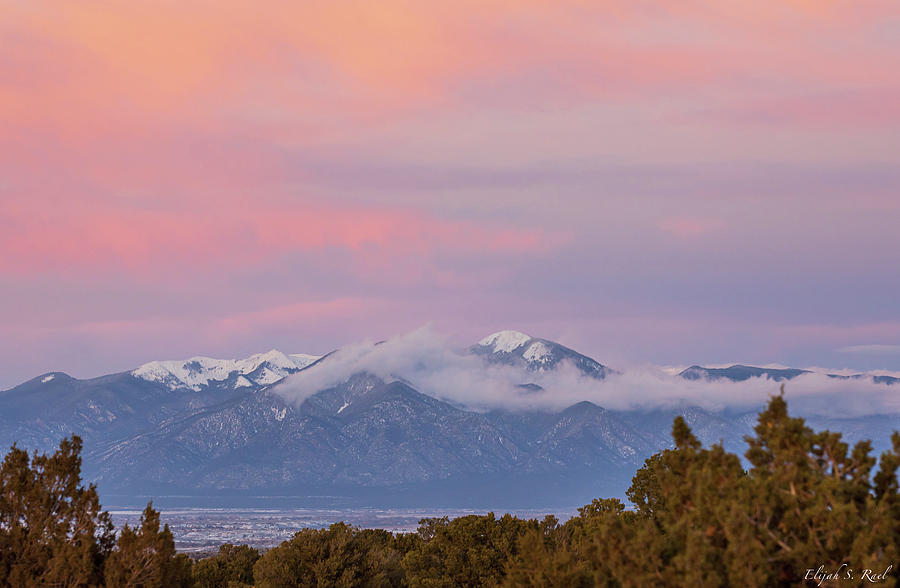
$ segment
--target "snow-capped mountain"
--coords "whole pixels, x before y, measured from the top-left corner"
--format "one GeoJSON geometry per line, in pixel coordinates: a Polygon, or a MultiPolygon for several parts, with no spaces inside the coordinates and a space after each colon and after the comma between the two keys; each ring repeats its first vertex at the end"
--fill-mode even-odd
{"type": "Polygon", "coordinates": [[[199,391],[214,382],[226,382],[231,381],[232,387],[237,388],[272,384],[310,365],[321,357],[304,354],[285,354],[277,350],[267,352],[253,355],[245,359],[231,360],[217,359],[205,357],[195,357],[185,360],[154,361],[144,364],[130,373],[134,376],[147,381],[163,384],[172,390],[183,388],[199,391]]]}
{"type": "Polygon", "coordinates": [[[584,374],[597,379],[602,379],[611,373],[610,369],[591,358],[553,341],[534,337],[515,330],[505,330],[490,334],[468,349],[472,353],[478,355],[490,363],[522,366],[532,371],[545,371],[556,369],[564,361],[570,362],[584,374]]]}
{"type": "MultiPolygon", "coordinates": [[[[751,434],[758,407],[711,409],[686,402],[631,408],[573,398],[552,382],[575,383],[591,390],[618,386],[630,372],[617,372],[561,344],[515,331],[499,331],[464,350],[421,350],[420,340],[349,347],[321,357],[272,351],[233,361],[198,357],[185,360],[149,362],[132,371],[81,380],[59,372],[45,373],[0,394],[0,443],[51,452],[65,435],[78,434],[84,439],[84,477],[98,483],[102,491],[137,497],[146,495],[221,496],[259,495],[353,497],[357,504],[505,505],[583,504],[598,495],[622,495],[636,469],[654,452],[670,446],[672,417],[683,415],[699,439],[707,444],[722,441],[730,451],[744,451],[744,435],[751,434]],[[507,392],[523,402],[484,404],[492,389],[491,373],[516,386],[507,392]],[[459,397],[439,393],[450,388],[472,392],[459,397]],[[582,372],[571,379],[568,364],[582,372]],[[312,387],[298,394],[300,382],[312,387]]],[[[710,386],[715,393],[757,377],[764,383],[799,378],[807,372],[742,366],[707,368],[696,366],[668,375],[681,386],[710,386]]],[[[864,416],[806,417],[811,427],[844,431],[847,440],[872,439],[875,448],[890,446],[890,433],[900,425],[896,412],[864,416]]],[[[824,375],[850,386],[865,379],[890,386],[897,378],[866,374],[824,375]]]]}
{"type": "Polygon", "coordinates": [[[477,343],[479,347],[489,348],[491,353],[510,353],[523,347],[534,339],[530,336],[515,330],[504,330],[489,335],[477,343]]]}

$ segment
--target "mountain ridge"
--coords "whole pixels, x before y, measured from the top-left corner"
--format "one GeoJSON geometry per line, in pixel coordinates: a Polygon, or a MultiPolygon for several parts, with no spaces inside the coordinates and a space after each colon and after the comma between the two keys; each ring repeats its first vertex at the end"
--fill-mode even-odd
{"type": "MultiPolygon", "coordinates": [[[[681,414],[704,444],[720,442],[737,451],[751,431],[756,408],[722,411],[681,402],[653,408],[613,409],[584,399],[557,408],[528,405],[479,409],[428,394],[400,373],[380,376],[348,365],[348,375],[299,399],[286,393],[296,377],[346,361],[338,352],[320,356],[288,355],[273,351],[240,360],[150,362],[134,370],[81,380],[53,371],[0,393],[0,442],[51,451],[61,437],[76,433],[85,439],[85,475],[107,491],[122,496],[173,494],[192,496],[219,494],[236,497],[249,495],[327,496],[360,504],[420,504],[431,499],[459,505],[483,505],[514,497],[522,505],[577,504],[599,493],[622,496],[635,469],[652,453],[671,446],[669,432],[673,417],[681,414]],[[277,368],[285,373],[271,382],[277,368]]],[[[463,350],[464,364],[480,363],[487,370],[501,368],[518,382],[511,393],[527,398],[553,393],[530,380],[563,372],[573,365],[578,381],[601,387],[623,374],[555,342],[511,331],[500,331],[463,350]]],[[[876,448],[886,444],[900,417],[883,415],[857,418],[816,417],[819,426],[837,425],[851,440],[873,436],[876,448]]],[[[707,379],[711,387],[732,377],[773,378],[771,369],[737,365],[740,370],[699,372],[685,382],[707,379]]],[[[792,379],[804,370],[787,370],[792,379]]]]}

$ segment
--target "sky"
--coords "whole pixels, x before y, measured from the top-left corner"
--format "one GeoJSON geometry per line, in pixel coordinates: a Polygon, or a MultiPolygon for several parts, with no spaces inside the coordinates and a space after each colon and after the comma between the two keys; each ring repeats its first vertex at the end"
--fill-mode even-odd
{"type": "Polygon", "coordinates": [[[900,370],[900,10],[895,1],[854,2],[789,0],[649,2],[628,1],[282,2],[185,1],[48,3],[0,1],[0,389],[53,369],[83,378],[133,368],[145,361],[193,356],[240,357],[275,347],[286,352],[321,353],[356,341],[386,338],[427,325],[464,346],[502,328],[562,342],[611,366],[636,362],[670,365],[741,363],[900,370]]]}

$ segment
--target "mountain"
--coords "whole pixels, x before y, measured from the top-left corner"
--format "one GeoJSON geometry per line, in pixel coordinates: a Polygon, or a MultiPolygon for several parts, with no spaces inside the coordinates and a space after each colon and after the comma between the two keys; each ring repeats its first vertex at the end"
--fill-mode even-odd
{"type": "Polygon", "coordinates": [[[243,391],[255,391],[266,385],[274,383],[314,362],[318,357],[306,355],[286,355],[276,350],[241,360],[221,360],[199,357],[181,361],[159,361],[147,363],[132,371],[83,380],[75,379],[61,372],[46,373],[0,394],[0,440],[8,446],[15,442],[30,448],[52,450],[61,438],[74,432],[82,436],[88,445],[106,442],[162,426],[170,421],[229,400],[243,391]]]}
{"type": "MultiPolygon", "coordinates": [[[[735,365],[725,368],[708,368],[694,365],[680,372],[681,377],[688,380],[704,380],[708,381],[727,380],[734,382],[744,381],[756,377],[763,377],[778,382],[791,380],[801,375],[813,373],[809,370],[790,368],[765,368],[741,365],[735,365]]],[[[829,378],[843,380],[864,380],[877,384],[892,385],[900,382],[900,378],[883,375],[855,374],[850,375],[826,374],[829,378]]]]}
{"type": "MultiPolygon", "coordinates": [[[[116,503],[145,501],[145,497],[217,497],[239,506],[250,496],[293,497],[294,504],[391,506],[524,507],[573,506],[602,495],[622,497],[635,470],[653,453],[669,446],[672,418],[681,414],[704,444],[721,442],[730,450],[744,453],[743,437],[752,433],[757,408],[709,410],[681,400],[654,407],[612,409],[587,401],[558,404],[512,404],[477,410],[427,391],[433,382],[417,371],[408,379],[394,367],[420,362],[355,365],[338,351],[321,357],[272,351],[236,361],[205,358],[150,362],[130,371],[80,381],[60,372],[46,373],[0,394],[0,443],[47,451],[55,448],[60,438],[75,432],[85,440],[84,473],[106,494],[116,496],[116,503]],[[296,387],[299,380],[327,382],[297,397],[296,387]]],[[[554,374],[570,365],[580,371],[579,383],[594,387],[613,386],[621,373],[556,342],[502,330],[465,349],[456,365],[505,366],[500,372],[513,378],[513,393],[527,399],[556,398],[559,392],[529,381],[533,378],[552,388],[554,374]]],[[[900,420],[895,414],[848,418],[839,415],[810,422],[846,432],[850,440],[873,437],[876,448],[885,446],[900,420]]],[[[807,372],[738,366],[718,370],[693,366],[680,375],[717,386],[754,377],[790,379],[807,372]]],[[[488,380],[437,370],[458,386],[491,386],[488,380]]]]}
{"type": "Polygon", "coordinates": [[[287,355],[275,349],[266,353],[257,354],[242,360],[224,360],[205,357],[195,357],[182,361],[156,361],[144,364],[132,372],[133,376],[152,382],[160,383],[173,390],[180,388],[187,388],[198,391],[209,386],[214,382],[230,382],[233,388],[272,384],[318,360],[318,356],[299,354],[287,355]]]}
{"type": "Polygon", "coordinates": [[[735,365],[725,368],[707,368],[695,365],[683,370],[679,375],[687,380],[710,380],[725,379],[735,382],[747,380],[754,377],[765,377],[778,382],[791,379],[810,372],[806,370],[796,369],[786,369],[764,368],[741,365],[735,365]]]}
{"type": "Polygon", "coordinates": [[[382,501],[395,494],[436,484],[457,488],[456,499],[500,500],[515,481],[532,476],[576,474],[584,478],[585,468],[600,468],[587,475],[595,488],[607,476],[621,482],[634,470],[634,456],[648,454],[665,443],[665,439],[638,435],[601,408],[584,402],[560,413],[484,414],[468,411],[426,395],[399,380],[389,381],[361,372],[339,385],[321,391],[297,406],[285,402],[275,386],[242,393],[216,405],[205,407],[183,418],[163,422],[157,429],[99,445],[89,456],[102,487],[120,494],[141,492],[192,493],[242,492],[305,493],[334,492],[382,501]]]}
{"type": "Polygon", "coordinates": [[[507,330],[491,334],[469,348],[469,352],[482,358],[489,363],[523,367],[530,371],[548,371],[556,369],[564,362],[569,362],[585,375],[598,379],[603,379],[611,373],[610,369],[593,359],[555,342],[530,336],[517,331],[507,330]]]}
{"type": "Polygon", "coordinates": [[[899,383],[900,383],[900,378],[884,375],[855,374],[849,375],[827,374],[830,378],[842,380],[865,380],[870,381],[875,384],[893,385],[899,383]]]}

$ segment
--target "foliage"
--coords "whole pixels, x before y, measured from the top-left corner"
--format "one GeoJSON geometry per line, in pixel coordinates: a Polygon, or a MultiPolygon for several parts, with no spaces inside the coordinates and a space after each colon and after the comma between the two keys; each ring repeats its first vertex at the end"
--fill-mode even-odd
{"type": "Polygon", "coordinates": [[[220,547],[217,555],[197,561],[192,568],[193,585],[197,588],[239,588],[245,586],[254,586],[253,567],[260,557],[259,551],[246,545],[237,546],[230,544],[225,544],[220,547]]]}
{"type": "Polygon", "coordinates": [[[485,516],[471,515],[457,518],[451,521],[446,518],[422,519],[418,532],[419,540],[402,560],[409,586],[481,586],[494,584],[504,576],[504,568],[506,561],[517,553],[519,540],[527,531],[539,531],[538,521],[525,521],[507,514],[497,520],[492,512],[485,516]]]}
{"type": "Polygon", "coordinates": [[[391,533],[382,530],[360,529],[341,523],[337,523],[326,529],[304,529],[295,534],[293,538],[264,554],[255,565],[253,571],[256,584],[259,588],[274,587],[333,586],[338,587],[363,586],[398,586],[402,584],[403,574],[400,564],[400,554],[394,547],[395,540],[391,533]]]}
{"type": "Polygon", "coordinates": [[[897,471],[900,466],[900,433],[892,435],[893,448],[875,459],[868,441],[849,447],[838,433],[812,431],[802,419],[789,417],[783,395],[773,397],[760,415],[743,462],[720,445],[704,448],[681,416],[673,421],[673,447],[652,455],[636,473],[627,494],[633,511],[617,499],[596,499],[563,525],[551,515],[542,521],[489,515],[422,519],[416,533],[400,534],[336,524],[327,529],[306,529],[263,555],[248,546],[222,545],[218,554],[194,564],[175,553],[172,534],[149,504],[137,529],[125,526],[116,542],[108,514],[101,512],[95,487],[80,486],[80,439],[64,440],[55,454],[32,457],[14,446],[0,467],[0,585],[130,586],[267,587],[322,586],[523,586],[566,587],[613,586],[783,586],[836,584],[827,574],[839,574],[841,585],[896,585],[900,554],[900,503],[897,471]]]}
{"type": "Polygon", "coordinates": [[[81,485],[81,440],[77,436],[62,441],[59,448],[53,455],[30,455],[13,445],[0,466],[0,585],[19,586],[51,585],[74,586],[99,585],[102,581],[103,562],[111,550],[115,539],[109,515],[101,510],[96,488],[92,485],[86,488],[81,485]]]}
{"type": "Polygon", "coordinates": [[[146,588],[190,586],[190,560],[182,555],[176,555],[169,527],[159,530],[159,515],[149,504],[143,515],[140,529],[133,530],[126,525],[117,540],[109,514],[102,511],[95,485],[81,486],[81,438],[74,436],[62,440],[58,450],[50,456],[34,454],[30,459],[26,452],[13,445],[0,466],[0,585],[16,587],[49,586],[83,587],[106,586],[146,588]]]}
{"type": "Polygon", "coordinates": [[[634,477],[628,496],[635,506],[633,514],[608,501],[595,501],[547,538],[534,533],[524,539],[520,555],[509,561],[508,585],[553,586],[687,586],[727,586],[736,584],[766,586],[819,585],[817,574],[838,573],[846,585],[863,585],[893,564],[893,568],[880,585],[895,586],[900,542],[900,516],[896,470],[900,464],[900,435],[894,433],[892,450],[882,455],[877,473],[868,442],[860,442],[851,450],[838,433],[811,431],[802,419],[789,417],[783,395],[773,397],[759,419],[745,456],[750,468],[745,472],[738,457],[715,445],[705,450],[680,416],[672,425],[675,447],[650,457],[634,477]]]}
{"type": "Polygon", "coordinates": [[[160,515],[149,503],[142,515],[139,528],[133,529],[126,524],[119,536],[116,547],[107,560],[105,573],[107,585],[112,588],[145,588],[190,586],[190,562],[186,556],[176,556],[173,537],[167,525],[160,531],[160,515]]]}

